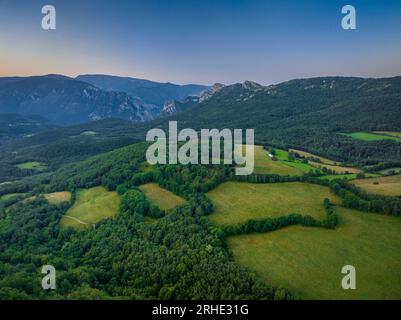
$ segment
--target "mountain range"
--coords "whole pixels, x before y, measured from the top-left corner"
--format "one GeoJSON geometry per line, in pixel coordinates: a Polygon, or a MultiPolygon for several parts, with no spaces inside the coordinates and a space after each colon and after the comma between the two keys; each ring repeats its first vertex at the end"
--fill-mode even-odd
{"type": "Polygon", "coordinates": [[[85,75],[72,78],[60,75],[45,75],[47,76],[15,77],[0,78],[0,113],[15,113],[23,115],[36,115],[44,117],[54,124],[59,125],[68,125],[114,117],[139,122],[152,120],[160,114],[166,101],[173,99],[182,99],[191,94],[199,94],[209,87],[198,85],[186,85],[182,86],[169,83],[164,84],[145,80],[98,75],[85,75]]]}
{"type": "Polygon", "coordinates": [[[167,101],[184,99],[190,96],[198,96],[203,91],[204,91],[210,88],[208,86],[193,84],[183,85],[179,85],[171,83],[163,83],[147,80],[134,78],[105,75],[79,75],[76,79],[93,85],[104,90],[113,91],[124,92],[131,96],[141,100],[144,105],[152,105],[160,110],[167,101]]]}
{"type": "MultiPolygon", "coordinates": [[[[108,114],[99,121],[84,123],[78,125],[54,129],[25,138],[2,147],[0,162],[14,163],[34,158],[49,163],[60,164],[80,159],[138,141],[144,141],[147,131],[154,127],[167,128],[169,120],[177,120],[180,128],[230,128],[255,129],[255,143],[274,145],[278,147],[290,147],[305,149],[314,153],[341,161],[350,161],[364,165],[401,160],[401,144],[391,140],[379,141],[364,141],[356,140],[341,134],[345,132],[360,131],[401,131],[401,77],[370,79],[350,77],[321,77],[308,79],[297,79],[275,85],[265,86],[249,81],[226,86],[218,85],[209,88],[196,95],[192,95],[181,100],[175,100],[165,103],[160,115],[155,120],[133,122],[114,118],[114,114],[108,114]],[[91,135],[84,135],[86,131],[95,132],[91,135]]],[[[70,80],[76,85],[92,88],[101,95],[114,94],[134,99],[126,93],[104,90],[81,81],[61,78],[70,88],[70,80]]],[[[0,89],[7,84],[17,84],[14,79],[0,79],[0,89]]],[[[68,109],[68,104],[61,104],[68,109]]]]}

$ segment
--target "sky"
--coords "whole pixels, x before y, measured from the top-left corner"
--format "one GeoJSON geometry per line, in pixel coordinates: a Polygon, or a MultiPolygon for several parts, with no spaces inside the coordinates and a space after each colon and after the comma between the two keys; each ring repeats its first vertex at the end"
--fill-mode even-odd
{"type": "Polygon", "coordinates": [[[141,1],[103,0],[0,0],[0,76],[14,76],[39,75],[53,73],[75,76],[79,74],[107,74],[142,78],[162,82],[212,84],[218,82],[228,84],[250,80],[263,84],[277,83],[296,78],[337,75],[369,77],[384,77],[401,75],[401,1],[397,0],[241,0],[145,0],[141,1]],[[343,30],[341,26],[341,7],[350,3],[356,8],[357,30],[343,30]],[[44,31],[41,26],[42,7],[48,3],[56,8],[57,29],[44,31]]]}

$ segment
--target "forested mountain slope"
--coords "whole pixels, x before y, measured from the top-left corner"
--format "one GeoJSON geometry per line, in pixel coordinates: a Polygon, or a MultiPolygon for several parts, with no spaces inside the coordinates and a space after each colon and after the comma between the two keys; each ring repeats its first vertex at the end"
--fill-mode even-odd
{"type": "Polygon", "coordinates": [[[250,82],[223,87],[207,99],[180,113],[145,123],[133,123],[129,121],[110,119],[69,127],[56,129],[23,139],[16,143],[1,148],[1,162],[9,164],[33,159],[56,165],[81,159],[138,141],[144,141],[147,130],[157,127],[167,128],[168,121],[177,119],[179,128],[230,128],[255,129],[255,139],[258,144],[271,144],[281,147],[291,146],[302,149],[340,161],[345,161],[360,165],[365,165],[383,162],[395,162],[401,160],[401,143],[392,140],[374,141],[359,141],[340,134],[347,131],[401,131],[401,77],[378,79],[328,77],[320,78],[292,80],[281,84],[266,87],[250,82]]]}
{"type": "Polygon", "coordinates": [[[128,95],[127,93],[114,91],[106,91],[87,83],[63,76],[57,75],[48,75],[46,76],[41,76],[14,78],[0,78],[0,113],[18,113],[24,115],[39,115],[44,117],[56,124],[64,125],[80,123],[112,117],[117,117],[134,121],[143,121],[153,119],[152,107],[143,105],[141,101],[128,95]]]}
{"type": "Polygon", "coordinates": [[[293,80],[277,85],[265,87],[251,82],[247,82],[226,87],[216,93],[208,100],[193,108],[176,115],[173,119],[178,120],[181,127],[202,128],[255,128],[256,140],[262,143],[274,143],[284,145],[292,145],[310,149],[335,158],[355,160],[361,158],[376,160],[401,157],[401,144],[389,141],[373,142],[354,141],[337,133],[348,131],[367,131],[378,130],[401,131],[401,77],[378,79],[346,78],[339,77],[320,78],[293,80]]]}
{"type": "Polygon", "coordinates": [[[209,87],[195,84],[181,85],[170,83],[163,83],[141,79],[106,75],[80,75],[75,79],[86,82],[108,91],[121,91],[126,93],[133,97],[139,98],[143,103],[155,105],[159,108],[160,112],[165,103],[170,100],[178,100],[183,99],[191,95],[198,95],[209,87]]]}

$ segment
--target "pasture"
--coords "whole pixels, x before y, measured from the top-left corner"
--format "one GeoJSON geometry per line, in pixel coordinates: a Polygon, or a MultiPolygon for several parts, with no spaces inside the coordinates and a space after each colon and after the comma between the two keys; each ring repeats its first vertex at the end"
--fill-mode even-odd
{"type": "Polygon", "coordinates": [[[105,218],[114,217],[117,213],[120,202],[120,198],[117,192],[110,192],[102,187],[96,187],[89,189],[80,189],[77,193],[75,202],[71,208],[66,213],[63,217],[60,222],[61,227],[66,227],[70,226],[78,228],[88,225],[94,224],[105,218]]]}
{"type": "Polygon", "coordinates": [[[372,194],[382,195],[389,196],[401,196],[401,175],[396,175],[392,176],[380,177],[375,178],[363,179],[353,180],[353,184],[365,191],[372,194]]]}
{"type": "Polygon", "coordinates": [[[337,207],[340,223],[337,229],[332,230],[294,226],[268,233],[233,236],[227,240],[235,260],[241,265],[253,272],[268,284],[287,288],[303,299],[401,299],[401,232],[401,218],[366,213],[337,207]],[[341,286],[342,277],[341,270],[344,265],[353,265],[356,269],[356,290],[343,290],[341,286]]]}
{"type": "Polygon", "coordinates": [[[64,202],[70,202],[71,200],[71,193],[66,191],[62,192],[56,192],[52,193],[44,194],[45,199],[51,204],[56,204],[64,202]]]}
{"type": "Polygon", "coordinates": [[[35,161],[31,161],[33,162],[28,162],[17,164],[17,167],[21,169],[27,169],[31,170],[42,171],[47,169],[47,165],[41,162],[35,161]]]}
{"type": "MultiPolygon", "coordinates": [[[[345,179],[349,180],[353,180],[357,178],[357,174],[355,173],[353,174],[341,174],[329,175],[318,177],[319,179],[334,180],[345,179]]],[[[379,177],[382,175],[371,173],[364,173],[366,178],[379,177]]]]}
{"type": "Polygon", "coordinates": [[[325,168],[330,170],[336,173],[341,174],[355,174],[361,172],[361,170],[356,168],[350,167],[341,166],[337,165],[332,165],[320,163],[318,162],[308,161],[308,163],[314,167],[319,168],[325,168]]]}
{"type": "Polygon", "coordinates": [[[337,165],[338,163],[334,161],[327,158],[322,157],[305,151],[294,149],[289,149],[290,152],[292,152],[296,153],[305,158],[313,158],[318,159],[322,162],[321,163],[332,165],[337,165]]]}
{"type": "Polygon", "coordinates": [[[373,133],[383,135],[396,137],[401,138],[401,132],[384,131],[383,131],[376,131],[373,133]]]}
{"type": "Polygon", "coordinates": [[[401,167],[394,167],[386,169],[385,169],[378,172],[384,175],[393,174],[401,174],[401,167]]]}
{"type": "Polygon", "coordinates": [[[178,206],[187,203],[184,199],[165,189],[160,187],[158,184],[153,183],[149,183],[140,186],[139,189],[144,193],[146,197],[149,201],[163,210],[169,210],[173,209],[178,206]]]}
{"type": "Polygon", "coordinates": [[[276,153],[277,161],[273,161],[268,155],[268,151],[261,146],[255,146],[255,164],[254,173],[259,174],[272,174],[297,176],[302,175],[307,172],[314,169],[314,168],[310,166],[299,161],[292,162],[288,161],[288,153],[282,150],[276,149],[276,153]]]}
{"type": "Polygon", "coordinates": [[[26,195],[26,193],[11,193],[13,194],[8,194],[1,196],[0,197],[0,205],[7,202],[7,201],[16,199],[16,198],[26,195]]]}
{"type": "Polygon", "coordinates": [[[325,212],[323,208],[323,199],[328,198],[337,204],[340,200],[326,187],[307,183],[296,182],[263,184],[257,184],[238,182],[225,182],[207,194],[214,204],[214,213],[209,216],[210,220],[215,223],[221,225],[225,225],[241,223],[251,219],[258,219],[283,216],[294,213],[306,215],[310,215],[318,219],[325,219],[325,212]]]}
{"type": "Polygon", "coordinates": [[[401,137],[392,135],[383,134],[379,134],[372,132],[373,133],[367,132],[355,132],[351,133],[342,133],[342,134],[357,140],[370,141],[390,140],[395,140],[393,141],[401,142],[401,137]]]}

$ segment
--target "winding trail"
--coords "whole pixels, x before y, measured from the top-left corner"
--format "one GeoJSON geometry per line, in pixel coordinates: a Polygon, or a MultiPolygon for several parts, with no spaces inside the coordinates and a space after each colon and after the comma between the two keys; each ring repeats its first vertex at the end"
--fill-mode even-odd
{"type": "MultiPolygon", "coordinates": [[[[79,219],[68,215],[64,215],[64,217],[71,219],[81,224],[85,225],[89,225],[90,224],[79,219]]],[[[93,224],[93,227],[95,227],[95,224],[93,224]]]]}

